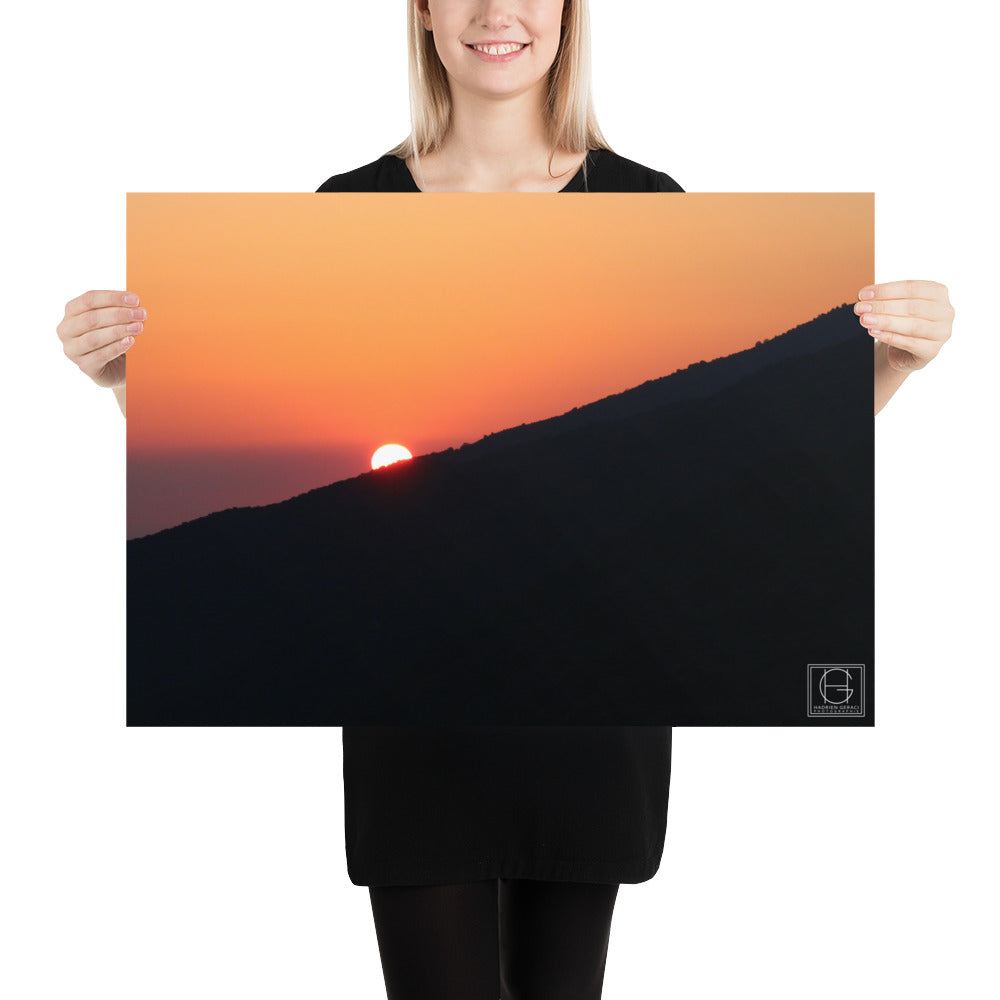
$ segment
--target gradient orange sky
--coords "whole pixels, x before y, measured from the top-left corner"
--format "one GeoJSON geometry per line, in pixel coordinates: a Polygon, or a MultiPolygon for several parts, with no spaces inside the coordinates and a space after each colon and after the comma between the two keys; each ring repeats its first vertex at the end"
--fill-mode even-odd
{"type": "Polygon", "coordinates": [[[358,467],[314,485],[363,472],[373,451],[386,442],[400,442],[415,455],[475,441],[486,433],[551,416],[686,366],[743,349],[849,301],[874,278],[873,194],[683,194],[590,193],[585,197],[490,193],[180,194],[130,193],[127,197],[127,287],[138,294],[150,317],[128,356],[128,456],[200,451],[318,449],[359,456],[358,467]]]}

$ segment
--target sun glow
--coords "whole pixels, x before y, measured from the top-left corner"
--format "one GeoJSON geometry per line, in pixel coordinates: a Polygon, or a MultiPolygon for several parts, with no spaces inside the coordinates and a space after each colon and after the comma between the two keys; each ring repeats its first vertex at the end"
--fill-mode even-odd
{"type": "Polygon", "coordinates": [[[395,443],[390,443],[379,447],[374,453],[371,460],[372,469],[376,469],[380,467],[394,463],[398,461],[410,459],[413,457],[410,451],[403,446],[395,443]]]}

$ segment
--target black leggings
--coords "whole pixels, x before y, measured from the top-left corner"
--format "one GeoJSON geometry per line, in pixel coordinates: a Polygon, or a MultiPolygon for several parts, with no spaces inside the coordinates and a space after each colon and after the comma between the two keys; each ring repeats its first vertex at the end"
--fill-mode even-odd
{"type": "Polygon", "coordinates": [[[510,879],[495,879],[461,884],[369,887],[388,1000],[534,1000],[598,1000],[602,992],[611,921],[619,885],[510,879]]]}

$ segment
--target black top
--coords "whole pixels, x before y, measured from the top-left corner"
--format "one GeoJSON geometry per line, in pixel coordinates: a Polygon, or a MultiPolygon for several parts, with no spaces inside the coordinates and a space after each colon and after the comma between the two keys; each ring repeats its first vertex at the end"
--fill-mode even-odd
{"type": "MultiPolygon", "coordinates": [[[[666,830],[672,736],[670,727],[554,726],[499,727],[458,725],[446,727],[343,727],[343,765],[347,867],[352,882],[359,885],[442,884],[500,877],[607,883],[637,883],[651,878],[659,867],[666,830]]],[[[560,192],[682,192],[682,188],[668,175],[599,148],[588,153],[586,186],[583,165],[560,192]]],[[[387,155],[354,170],[330,177],[318,192],[420,192],[404,160],[387,155]]]]}
{"type": "MultiPolygon", "coordinates": [[[[609,192],[683,192],[682,188],[669,175],[641,165],[607,149],[593,149],[586,158],[587,182],[585,186],[583,164],[559,193],[580,191],[609,192]]],[[[330,177],[319,187],[317,193],[343,191],[369,192],[380,191],[421,193],[404,160],[396,156],[384,155],[376,160],[353,170],[330,177]]]]}

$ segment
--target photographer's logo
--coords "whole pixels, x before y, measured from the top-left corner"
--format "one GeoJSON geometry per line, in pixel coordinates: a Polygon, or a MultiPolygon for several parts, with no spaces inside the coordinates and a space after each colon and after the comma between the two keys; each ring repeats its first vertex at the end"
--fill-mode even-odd
{"type": "Polygon", "coordinates": [[[865,716],[864,688],[864,664],[808,664],[808,716],[865,716]]]}

